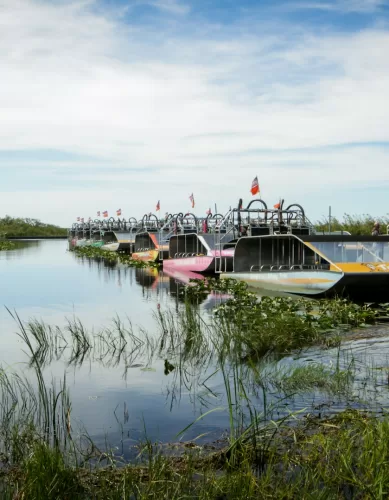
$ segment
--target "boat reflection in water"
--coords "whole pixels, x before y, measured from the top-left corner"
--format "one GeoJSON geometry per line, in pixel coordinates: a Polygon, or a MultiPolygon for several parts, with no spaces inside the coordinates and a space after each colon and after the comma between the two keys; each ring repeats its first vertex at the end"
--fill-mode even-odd
{"type": "MultiPolygon", "coordinates": [[[[169,277],[170,283],[170,288],[169,286],[170,295],[176,296],[178,300],[185,301],[185,296],[184,292],[187,285],[190,285],[191,280],[196,279],[204,280],[206,278],[201,274],[188,271],[184,272],[175,270],[169,271],[164,270],[163,275],[169,277]]],[[[202,308],[207,310],[211,310],[233,297],[231,295],[214,291],[211,291],[206,298],[201,304],[202,308]]]]}

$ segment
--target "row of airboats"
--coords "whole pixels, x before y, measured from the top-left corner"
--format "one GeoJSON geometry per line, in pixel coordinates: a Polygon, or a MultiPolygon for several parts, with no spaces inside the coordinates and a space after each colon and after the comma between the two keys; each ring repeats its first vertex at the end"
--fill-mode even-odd
{"type": "Polygon", "coordinates": [[[283,208],[283,200],[277,209],[269,209],[263,200],[257,199],[252,201],[244,208],[240,199],[237,208],[231,209],[225,214],[209,214],[201,219],[190,213],[169,214],[161,221],[156,215],[148,214],[142,218],[97,220],[86,223],[74,223],[68,233],[70,247],[85,246],[95,246],[104,249],[131,253],[134,260],[162,262],[164,272],[179,279],[191,273],[212,274],[244,281],[251,287],[264,291],[313,296],[320,296],[337,294],[348,296],[356,300],[386,302],[389,298],[389,235],[371,236],[355,236],[346,232],[318,233],[305,215],[304,209],[296,203],[283,208]]]}

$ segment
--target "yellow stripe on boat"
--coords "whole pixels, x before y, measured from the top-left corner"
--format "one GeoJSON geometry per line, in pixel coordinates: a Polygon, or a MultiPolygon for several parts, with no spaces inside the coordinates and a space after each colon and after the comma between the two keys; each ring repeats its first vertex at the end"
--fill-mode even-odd
{"type": "Polygon", "coordinates": [[[389,262],[377,262],[353,263],[348,262],[346,263],[339,263],[331,264],[330,270],[341,269],[345,273],[359,273],[378,272],[389,273],[389,262]]]}
{"type": "Polygon", "coordinates": [[[159,251],[157,250],[146,250],[148,251],[136,252],[132,254],[132,260],[149,261],[147,262],[155,261],[158,259],[159,255],[159,251]]]}

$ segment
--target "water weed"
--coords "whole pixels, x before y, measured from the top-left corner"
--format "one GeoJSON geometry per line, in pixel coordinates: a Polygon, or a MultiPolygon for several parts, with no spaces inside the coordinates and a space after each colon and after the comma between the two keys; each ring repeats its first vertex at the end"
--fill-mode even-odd
{"type": "Polygon", "coordinates": [[[0,251],[14,250],[16,247],[15,243],[11,242],[13,241],[4,240],[0,240],[0,251]]]}
{"type": "Polygon", "coordinates": [[[129,254],[122,252],[114,252],[96,247],[87,246],[83,247],[75,247],[74,252],[79,257],[84,257],[94,259],[101,259],[108,262],[115,263],[120,263],[131,267],[142,268],[150,267],[153,268],[158,268],[160,267],[159,263],[155,262],[140,261],[131,258],[129,254]]]}
{"type": "Polygon", "coordinates": [[[199,280],[193,280],[186,288],[184,292],[188,300],[195,303],[206,294],[212,291],[231,294],[231,299],[214,309],[214,327],[225,337],[227,345],[230,341],[237,342],[243,347],[242,354],[246,358],[252,356],[262,356],[270,352],[283,353],[316,343],[321,343],[328,346],[339,344],[339,331],[375,324],[382,316],[384,309],[377,310],[368,305],[359,305],[342,298],[316,300],[317,301],[300,298],[270,297],[266,296],[259,298],[248,290],[246,284],[232,280],[220,280],[210,279],[205,281],[199,280]]]}
{"type": "Polygon", "coordinates": [[[335,394],[344,393],[349,390],[354,378],[354,367],[350,365],[347,370],[341,370],[337,367],[333,368],[322,364],[309,364],[290,368],[282,370],[274,376],[270,376],[271,383],[279,390],[287,394],[300,393],[310,391],[318,390],[335,394]]]}

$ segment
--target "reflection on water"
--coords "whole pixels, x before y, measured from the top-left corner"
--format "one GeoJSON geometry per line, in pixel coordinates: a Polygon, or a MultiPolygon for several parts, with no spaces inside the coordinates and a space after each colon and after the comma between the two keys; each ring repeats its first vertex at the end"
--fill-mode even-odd
{"type": "MultiPolygon", "coordinates": [[[[346,405],[373,408],[377,411],[389,405],[389,361],[387,356],[389,340],[385,329],[378,337],[345,342],[340,349],[308,349],[299,355],[276,360],[261,361],[254,367],[231,361],[219,366],[212,335],[200,340],[196,335],[184,338],[173,327],[177,312],[184,308],[182,291],[189,277],[167,274],[155,269],[140,269],[78,257],[67,251],[65,241],[38,241],[24,243],[14,251],[0,252],[0,303],[17,312],[24,321],[33,318],[50,325],[60,325],[53,340],[35,352],[44,369],[46,379],[67,377],[72,403],[72,417],[75,422],[84,424],[91,437],[98,443],[104,443],[106,436],[127,458],[132,456],[132,447],[146,430],[150,440],[175,441],[177,432],[211,409],[226,407],[226,380],[233,385],[237,377],[256,410],[274,418],[299,410],[319,413],[342,410],[346,405]],[[316,389],[297,394],[285,394],[276,379],[292,366],[323,363],[327,368],[350,371],[350,382],[346,391],[336,394],[316,389]],[[76,327],[75,318],[79,318],[86,329],[84,345],[72,332],[76,327]],[[161,328],[158,316],[171,311],[171,323],[168,329],[161,328]]],[[[29,362],[25,347],[15,332],[18,327],[3,307],[0,312],[0,363],[12,370],[26,370],[29,362]]],[[[202,442],[219,437],[229,426],[229,412],[220,410],[207,415],[187,431],[185,440],[204,434],[202,442]]],[[[204,323],[211,322],[213,308],[229,297],[211,293],[201,305],[204,323]]],[[[233,403],[244,412],[243,401],[233,403]]]]}

